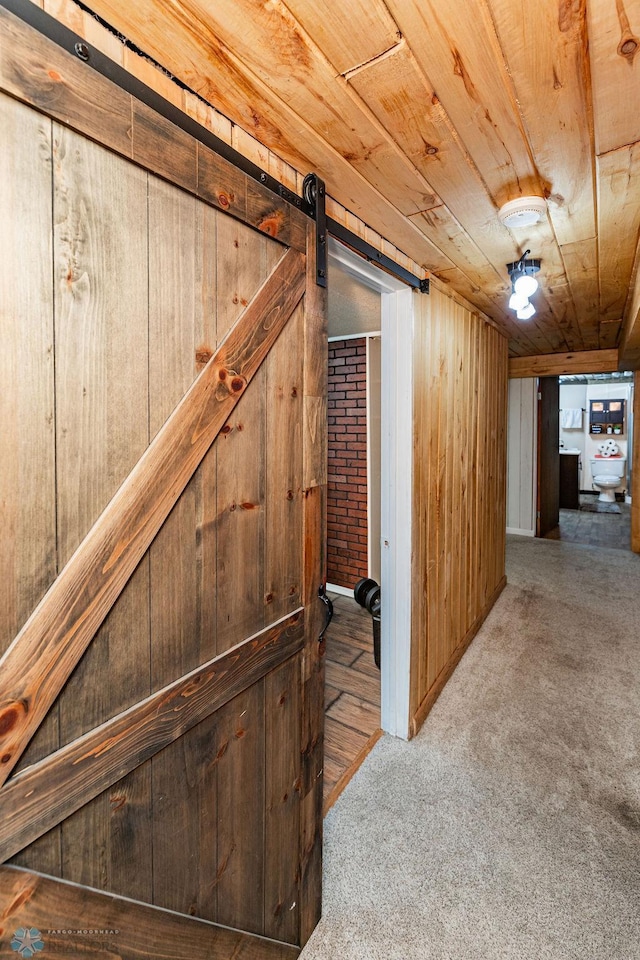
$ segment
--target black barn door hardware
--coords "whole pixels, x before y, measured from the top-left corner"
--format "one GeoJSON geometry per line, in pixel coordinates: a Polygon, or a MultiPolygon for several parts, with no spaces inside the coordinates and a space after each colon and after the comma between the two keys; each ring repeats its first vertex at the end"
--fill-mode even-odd
{"type": "Polygon", "coordinates": [[[362,256],[370,262],[375,264],[404,283],[422,293],[429,294],[430,290],[430,282],[428,278],[421,279],[380,251],[366,241],[332,218],[326,218],[328,234],[338,240],[362,256]]]}
{"type": "Polygon", "coordinates": [[[326,618],[324,626],[318,638],[318,642],[321,643],[330,624],[334,614],[334,608],[331,600],[326,593],[326,588],[324,584],[321,584],[318,590],[318,598],[322,601],[326,608],[326,618]]]}
{"type": "Polygon", "coordinates": [[[325,184],[315,173],[308,173],[304,179],[303,184],[303,197],[307,207],[307,212],[312,216],[316,223],[316,284],[322,287],[327,287],[327,230],[325,184]]]}
{"type": "Polygon", "coordinates": [[[373,634],[374,658],[376,666],[380,669],[381,664],[380,651],[380,630],[381,592],[379,584],[374,580],[370,578],[362,578],[356,584],[354,588],[354,597],[357,603],[369,612],[372,617],[373,634]]]}

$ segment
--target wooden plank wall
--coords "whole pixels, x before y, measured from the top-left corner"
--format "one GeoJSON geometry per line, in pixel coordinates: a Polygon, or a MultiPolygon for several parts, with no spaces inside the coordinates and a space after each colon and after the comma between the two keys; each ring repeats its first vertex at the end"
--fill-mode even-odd
{"type": "Polygon", "coordinates": [[[412,732],[415,733],[505,583],[506,432],[507,420],[507,341],[494,327],[433,285],[431,295],[418,298],[415,319],[414,364],[413,605],[412,622],[411,699],[412,732]]]}
{"type": "MultiPolygon", "coordinates": [[[[0,652],[4,651],[57,575],[55,427],[53,293],[51,274],[53,239],[51,177],[52,122],[0,95],[0,125],[11,148],[0,151],[0,204],[3,210],[2,251],[0,258],[0,286],[12,329],[3,331],[3,347],[0,351],[0,369],[3,387],[0,391],[0,421],[2,425],[2,461],[0,465],[0,500],[3,532],[0,565],[3,586],[0,592],[0,652]],[[23,434],[22,423],[30,423],[28,435],[23,434]],[[26,272],[30,277],[30,284],[23,283],[26,272]]],[[[59,743],[58,714],[53,710],[32,741],[29,753],[32,762],[49,753],[59,743]]],[[[48,872],[60,861],[56,836],[41,840],[31,852],[38,869],[48,872]]]]}
{"type": "MultiPolygon", "coordinates": [[[[283,246],[3,94],[0,98],[2,128],[16,148],[2,151],[0,189],[3,212],[0,265],[8,328],[3,330],[2,453],[0,461],[3,536],[0,564],[5,585],[0,608],[0,654],[5,649],[227,332],[286,250],[283,246]]],[[[303,472],[310,473],[322,508],[326,477],[312,459],[323,453],[324,378],[318,374],[306,398],[303,371],[304,352],[323,357],[324,305],[313,302],[309,324],[301,302],[126,587],[19,764],[19,771],[301,606],[303,587],[303,472]]],[[[14,857],[12,863],[88,886],[295,944],[314,924],[300,914],[300,880],[313,850],[314,903],[319,903],[319,848],[313,837],[314,815],[305,818],[311,841],[300,862],[303,796],[315,801],[314,782],[303,792],[301,681],[309,670],[301,653],[291,658],[14,857]]],[[[316,593],[324,563],[318,547],[313,576],[316,593]]],[[[315,712],[309,710],[306,725],[318,723],[315,712]]]]}

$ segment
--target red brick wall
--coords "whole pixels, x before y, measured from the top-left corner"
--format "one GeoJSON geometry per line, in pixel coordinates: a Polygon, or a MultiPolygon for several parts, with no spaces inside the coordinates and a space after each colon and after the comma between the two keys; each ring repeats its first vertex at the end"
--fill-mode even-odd
{"type": "Polygon", "coordinates": [[[367,542],[367,451],[366,396],[366,340],[362,338],[329,342],[328,414],[328,523],[327,580],[334,584],[352,588],[358,579],[368,575],[367,542]]]}

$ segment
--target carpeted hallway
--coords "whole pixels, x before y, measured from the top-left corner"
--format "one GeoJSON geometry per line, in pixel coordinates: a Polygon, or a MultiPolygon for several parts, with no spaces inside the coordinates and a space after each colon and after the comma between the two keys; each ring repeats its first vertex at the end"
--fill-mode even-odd
{"type": "Polygon", "coordinates": [[[418,737],[408,744],[384,736],[326,818],[324,915],[301,960],[433,958],[439,960],[627,960],[640,959],[640,556],[621,550],[598,550],[577,544],[509,537],[507,565],[509,584],[443,692],[418,737]]]}

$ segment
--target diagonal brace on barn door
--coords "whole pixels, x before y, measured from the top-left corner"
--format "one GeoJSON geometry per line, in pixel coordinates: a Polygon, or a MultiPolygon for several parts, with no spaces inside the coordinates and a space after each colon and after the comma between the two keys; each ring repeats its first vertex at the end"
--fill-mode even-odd
{"type": "Polygon", "coordinates": [[[166,747],[300,650],[304,641],[304,612],[301,608],[187,674],[14,776],[0,792],[0,864],[4,862],[166,747]]]}
{"type": "Polygon", "coordinates": [[[0,899],[4,929],[11,931],[26,925],[47,931],[45,956],[71,956],[83,956],[98,959],[125,957],[129,960],[147,960],[152,957],[174,960],[205,957],[209,960],[297,960],[300,948],[283,943],[118,896],[49,877],[19,867],[3,866],[0,870],[0,899]],[[104,930],[117,929],[115,943],[89,941],[81,946],[81,939],[70,940],[64,928],[68,927],[70,918],[82,919],[82,925],[104,930]]]}
{"type": "Polygon", "coordinates": [[[289,249],[277,265],[129,475],[32,614],[0,662],[0,786],[8,776],[151,543],[304,294],[306,280],[304,255],[289,249]]]}

